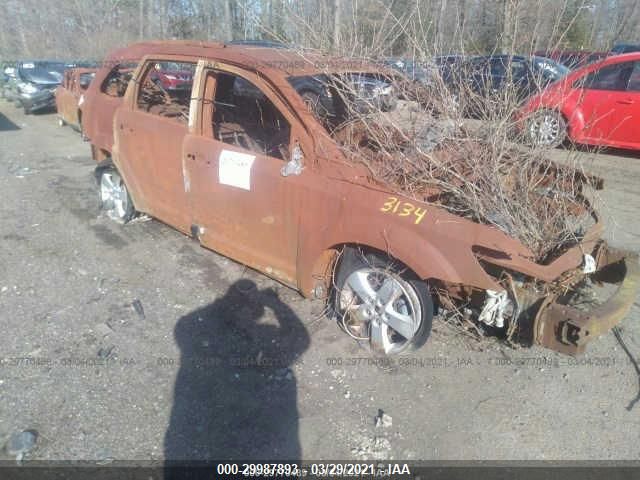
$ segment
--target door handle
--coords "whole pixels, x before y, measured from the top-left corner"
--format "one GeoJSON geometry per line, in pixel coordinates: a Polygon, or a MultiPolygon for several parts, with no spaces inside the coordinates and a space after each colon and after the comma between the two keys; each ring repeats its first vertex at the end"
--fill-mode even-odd
{"type": "Polygon", "coordinates": [[[625,99],[621,100],[618,100],[617,103],[627,105],[631,105],[635,103],[635,101],[631,99],[625,99]]]}

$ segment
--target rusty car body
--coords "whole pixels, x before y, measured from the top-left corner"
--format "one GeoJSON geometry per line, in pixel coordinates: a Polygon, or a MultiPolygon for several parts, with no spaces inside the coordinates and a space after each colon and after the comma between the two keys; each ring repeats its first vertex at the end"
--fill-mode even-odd
{"type": "MultiPolygon", "coordinates": [[[[112,124],[112,144],[109,134],[94,135],[96,123],[86,129],[92,142],[102,204],[112,218],[125,223],[139,210],[195,238],[205,247],[232,258],[300,291],[304,296],[328,298],[347,333],[390,355],[424,343],[430,330],[434,296],[442,302],[454,299],[476,307],[479,314],[515,324],[526,318],[527,340],[568,354],[581,353],[587,343],[622,319],[634,301],[638,278],[637,256],[611,248],[601,238],[603,227],[599,219],[579,243],[568,247],[548,262],[535,261],[531,250],[497,228],[460,217],[438,206],[401,195],[372,178],[367,168],[349,161],[343,149],[327,132],[290,80],[327,71],[369,73],[377,68],[368,64],[298,53],[290,50],[183,41],[140,43],[112,54],[109,60],[140,59],[122,95],[103,108],[104,122],[112,124]],[[587,277],[619,284],[617,292],[605,303],[588,313],[564,303],[562,294],[587,277]],[[169,61],[194,69],[192,90],[176,96],[148,80],[156,64],[169,61]],[[258,93],[248,101],[232,88],[237,78],[253,86],[258,93]]],[[[99,72],[94,83],[97,89],[109,74],[99,72]]]]}
{"type": "Polygon", "coordinates": [[[90,85],[91,81],[95,75],[96,69],[92,68],[74,68],[65,70],[61,85],[56,89],[55,98],[60,126],[68,125],[82,132],[82,105],[84,101],[83,95],[90,85]]]}

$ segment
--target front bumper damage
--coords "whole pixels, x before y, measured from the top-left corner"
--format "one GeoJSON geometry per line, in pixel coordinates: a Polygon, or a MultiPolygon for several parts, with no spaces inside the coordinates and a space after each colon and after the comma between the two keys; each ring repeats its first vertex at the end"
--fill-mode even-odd
{"type": "Polygon", "coordinates": [[[533,321],[533,339],[534,343],[565,354],[576,355],[584,352],[586,344],[610,330],[622,320],[629,311],[636,298],[640,279],[640,267],[637,254],[612,248],[603,242],[595,249],[596,271],[590,275],[591,280],[597,283],[609,283],[618,285],[616,292],[604,303],[587,312],[563,303],[560,295],[551,295],[543,299],[533,321]]]}
{"type": "Polygon", "coordinates": [[[56,105],[54,92],[50,90],[42,90],[32,94],[22,94],[20,97],[20,101],[24,109],[30,113],[33,113],[40,110],[55,108],[56,105]]]}

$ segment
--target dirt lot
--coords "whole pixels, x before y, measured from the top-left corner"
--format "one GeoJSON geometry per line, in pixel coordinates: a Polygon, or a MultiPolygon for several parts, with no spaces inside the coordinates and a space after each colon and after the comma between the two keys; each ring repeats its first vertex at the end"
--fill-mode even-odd
{"type": "MultiPolygon", "coordinates": [[[[626,409],[640,388],[633,367],[611,333],[596,341],[585,356],[575,360],[542,349],[514,350],[490,339],[482,343],[466,338],[437,319],[430,343],[400,364],[374,365],[369,355],[322,315],[322,305],[302,299],[297,293],[212,252],[157,221],[136,222],[123,227],[111,222],[98,211],[88,144],[69,128],[58,128],[54,114],[27,116],[0,100],[0,316],[3,332],[0,341],[0,442],[4,443],[11,433],[31,428],[40,434],[29,459],[141,459],[226,457],[329,459],[637,459],[639,455],[640,405],[626,409]],[[374,426],[380,409],[393,419],[384,426],[374,426]]],[[[599,154],[586,164],[604,178],[611,241],[618,246],[640,251],[640,158],[618,153],[599,154]]],[[[623,323],[623,337],[635,355],[640,355],[640,301],[623,323]]]]}

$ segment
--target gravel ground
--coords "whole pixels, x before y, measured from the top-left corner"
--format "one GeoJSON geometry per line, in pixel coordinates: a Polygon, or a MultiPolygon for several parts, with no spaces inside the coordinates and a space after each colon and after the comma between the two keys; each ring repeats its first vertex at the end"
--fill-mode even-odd
{"type": "MultiPolygon", "coordinates": [[[[72,129],[57,127],[54,114],[28,116],[0,100],[0,319],[4,334],[0,338],[0,443],[5,444],[12,434],[26,430],[37,432],[37,442],[26,458],[102,460],[206,458],[399,459],[637,459],[640,454],[640,405],[626,409],[640,388],[633,367],[611,333],[598,340],[578,362],[539,348],[515,350],[491,339],[480,342],[467,338],[437,318],[429,344],[400,364],[378,364],[322,315],[323,304],[302,299],[296,292],[201,247],[192,240],[153,219],[117,226],[99,213],[92,177],[93,166],[88,147],[72,129]]],[[[609,237],[614,245],[639,251],[640,159],[617,152],[592,156],[587,168],[606,177],[605,200],[610,221],[609,237]]],[[[640,354],[639,301],[622,324],[623,337],[634,354],[640,354]]],[[[3,451],[3,458],[13,458],[19,453],[11,442],[3,451]]]]}

